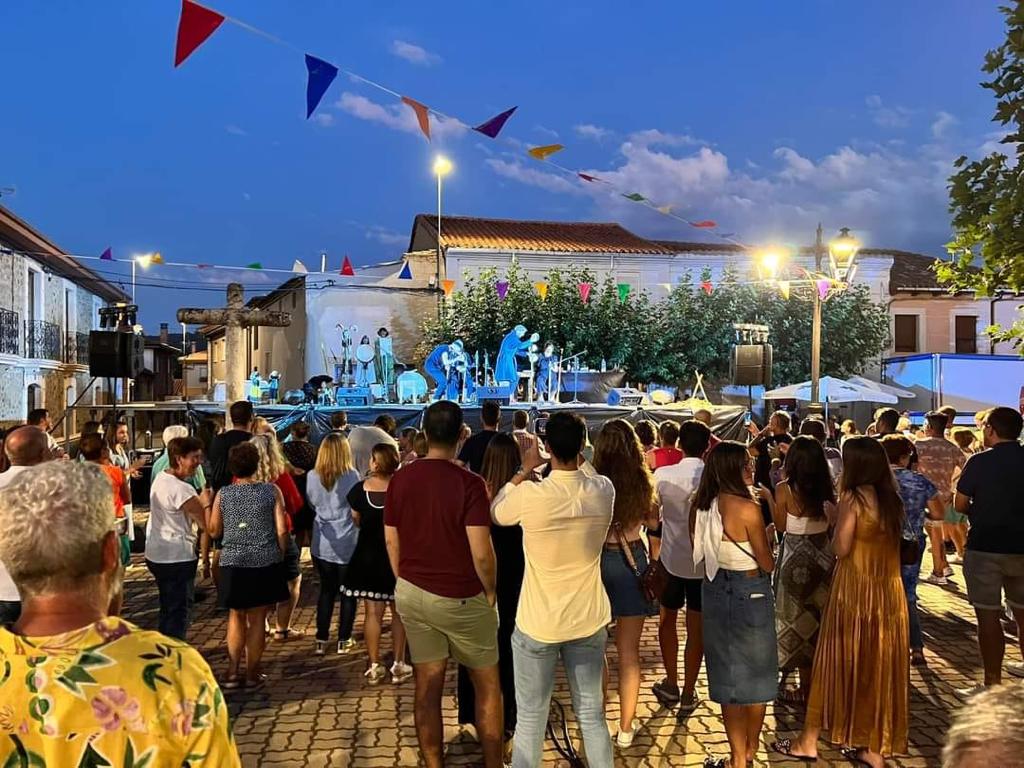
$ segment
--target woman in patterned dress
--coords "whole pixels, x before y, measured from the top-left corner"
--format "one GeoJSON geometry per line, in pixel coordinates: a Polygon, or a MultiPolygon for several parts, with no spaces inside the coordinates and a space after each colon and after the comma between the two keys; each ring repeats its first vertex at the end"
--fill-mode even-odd
{"type": "Polygon", "coordinates": [[[412,674],[412,667],[405,662],[406,634],[400,617],[394,608],[394,593],[396,581],[390,565],[385,544],[383,515],[385,498],[390,479],[399,467],[399,457],[397,449],[389,443],[379,443],[371,451],[369,476],[352,487],[347,496],[353,520],[359,529],[358,541],[350,562],[342,591],[346,597],[363,600],[365,613],[364,634],[370,664],[365,674],[370,684],[377,684],[384,679],[386,672],[380,661],[380,640],[384,609],[388,605],[391,609],[394,661],[390,669],[394,684],[405,682],[412,674]]]}
{"type": "Polygon", "coordinates": [[[804,435],[794,439],[787,451],[784,468],[785,479],[776,486],[772,513],[777,532],[784,535],[776,585],[776,628],[779,644],[779,664],[784,677],[794,669],[799,671],[799,690],[780,690],[780,700],[787,703],[804,704],[810,688],[812,667],[822,613],[827,603],[831,578],[835,563],[828,532],[830,520],[834,518],[835,498],[828,463],[821,444],[815,438],[804,435]]]}
{"type": "Polygon", "coordinates": [[[222,687],[226,689],[261,685],[265,679],[258,669],[265,645],[265,623],[268,611],[273,605],[289,598],[283,561],[288,542],[288,535],[283,494],[273,483],[257,480],[261,456],[253,443],[243,443],[231,448],[227,467],[236,480],[233,484],[221,488],[215,499],[209,522],[210,536],[222,539],[220,566],[220,598],[229,611],[227,630],[229,670],[222,687]],[[239,670],[243,649],[246,657],[246,677],[239,680],[239,670]]]}

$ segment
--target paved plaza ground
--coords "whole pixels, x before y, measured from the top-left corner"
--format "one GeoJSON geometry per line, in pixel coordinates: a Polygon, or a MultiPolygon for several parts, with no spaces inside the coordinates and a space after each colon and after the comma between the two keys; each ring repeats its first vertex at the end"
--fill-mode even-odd
{"type": "MultiPolygon", "coordinates": [[[[419,765],[413,718],[413,682],[397,687],[387,682],[374,686],[365,683],[366,656],[362,645],[353,655],[314,657],[312,639],[317,585],[310,561],[303,561],[302,597],[294,624],[307,634],[303,638],[269,643],[265,659],[268,685],[260,691],[227,694],[239,750],[244,766],[328,766],[368,768],[419,765]]],[[[910,754],[898,757],[893,763],[910,768],[938,765],[941,747],[951,714],[960,703],[954,691],[980,679],[980,661],[976,650],[973,614],[966,599],[960,567],[948,589],[924,584],[919,588],[929,668],[912,671],[910,754]]],[[[699,765],[707,755],[724,755],[728,750],[718,706],[705,701],[690,717],[681,720],[656,702],[649,688],[662,674],[655,619],[650,619],[642,643],[643,683],[638,714],[643,724],[631,749],[617,752],[616,765],[650,767],[699,765]]],[[[189,640],[202,652],[217,675],[225,673],[225,614],[215,611],[212,593],[198,605],[189,640]]],[[[157,596],[153,581],[138,554],[127,574],[125,616],[145,627],[156,626],[157,596]]],[[[457,726],[454,699],[454,670],[451,666],[445,700],[445,735],[448,765],[469,766],[482,764],[472,729],[457,726]]],[[[792,736],[801,723],[801,713],[791,708],[770,707],[757,763],[768,763],[767,744],[777,736],[792,736]]],[[[835,750],[823,748],[819,765],[848,765],[835,750]]],[[[544,766],[567,766],[547,741],[544,766]]],[[[554,695],[569,708],[569,693],[561,674],[554,695]]],[[[610,723],[617,721],[619,701],[612,691],[607,713],[610,723]]],[[[1009,645],[1008,661],[1020,661],[1016,644],[1009,645]]],[[[772,765],[800,765],[772,755],[772,765]]],[[[706,681],[703,675],[697,692],[706,697],[706,681]]],[[[385,631],[384,652],[390,655],[390,637],[385,631]]],[[[362,639],[361,610],[355,636],[362,639]]],[[[569,725],[575,743],[579,746],[579,734],[569,725]]],[[[614,677],[614,646],[609,651],[614,677]]]]}

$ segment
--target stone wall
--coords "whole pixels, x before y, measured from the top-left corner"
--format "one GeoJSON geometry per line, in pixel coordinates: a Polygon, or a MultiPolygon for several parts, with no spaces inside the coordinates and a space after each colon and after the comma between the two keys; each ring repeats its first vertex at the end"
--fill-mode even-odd
{"type": "Polygon", "coordinates": [[[93,305],[93,295],[80,288],[77,291],[77,332],[82,333],[87,333],[90,329],[94,328],[97,318],[93,305]]]}
{"type": "MultiPolygon", "coordinates": [[[[0,426],[5,428],[22,422],[24,418],[23,407],[23,394],[26,387],[24,369],[0,364],[0,426]]],[[[0,291],[0,296],[4,292],[0,291]]]]}
{"type": "Polygon", "coordinates": [[[24,257],[0,250],[0,308],[17,311],[24,321],[24,303],[25,281],[24,257]]]}
{"type": "Polygon", "coordinates": [[[43,275],[44,315],[43,320],[61,327],[62,333],[64,332],[64,282],[62,278],[49,275],[43,275]]]}

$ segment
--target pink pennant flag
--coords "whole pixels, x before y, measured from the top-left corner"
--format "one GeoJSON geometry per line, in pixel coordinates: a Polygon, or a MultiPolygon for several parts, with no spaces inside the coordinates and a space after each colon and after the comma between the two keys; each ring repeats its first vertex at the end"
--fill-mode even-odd
{"type": "Polygon", "coordinates": [[[184,61],[218,29],[226,18],[217,12],[189,0],[183,0],[177,33],[174,66],[178,67],[184,61]]]}
{"type": "Polygon", "coordinates": [[[401,101],[410,107],[415,114],[420,128],[428,141],[431,141],[429,114],[429,108],[425,105],[408,97],[402,96],[401,101]]]}
{"type": "Polygon", "coordinates": [[[345,276],[354,276],[355,274],[352,263],[347,255],[343,258],[343,264],[340,271],[340,275],[345,276]]]}
{"type": "Polygon", "coordinates": [[[495,283],[496,291],[500,300],[504,300],[506,296],[509,289],[509,282],[504,280],[500,280],[495,283]]]}
{"type": "Polygon", "coordinates": [[[578,172],[578,176],[583,180],[589,182],[597,182],[598,178],[594,176],[580,172],[578,172]]]}
{"type": "Polygon", "coordinates": [[[717,223],[712,220],[701,220],[703,221],[691,222],[691,226],[695,228],[713,228],[717,227],[717,223]]]}
{"type": "Polygon", "coordinates": [[[584,303],[588,302],[592,287],[592,284],[588,282],[583,282],[578,285],[578,289],[581,299],[584,303]]]}
{"type": "Polygon", "coordinates": [[[819,298],[823,300],[827,298],[831,285],[830,279],[819,279],[817,282],[817,287],[819,298]]]}
{"type": "Polygon", "coordinates": [[[705,294],[709,296],[713,293],[713,285],[710,280],[706,280],[701,282],[701,287],[705,294]]]}
{"type": "Polygon", "coordinates": [[[472,129],[493,139],[496,138],[508,120],[518,107],[513,107],[495,116],[472,129]]]}

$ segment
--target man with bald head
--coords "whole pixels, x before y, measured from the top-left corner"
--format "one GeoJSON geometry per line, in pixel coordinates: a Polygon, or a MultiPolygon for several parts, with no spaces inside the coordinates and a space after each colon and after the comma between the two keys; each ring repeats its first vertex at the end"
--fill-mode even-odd
{"type": "MultiPolygon", "coordinates": [[[[3,449],[11,465],[8,470],[0,474],[0,490],[10,484],[18,475],[34,466],[50,460],[52,456],[48,443],[47,435],[40,427],[27,425],[18,427],[9,432],[3,442],[3,449]]],[[[0,625],[13,624],[19,617],[21,610],[20,596],[4,564],[0,560],[0,625]]]]}

